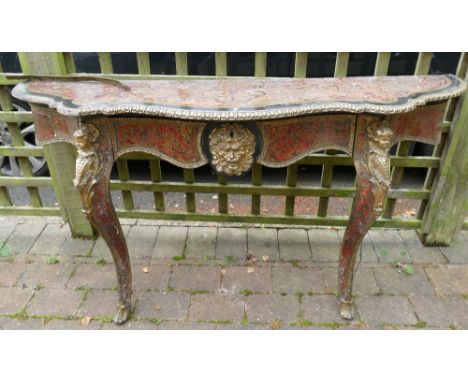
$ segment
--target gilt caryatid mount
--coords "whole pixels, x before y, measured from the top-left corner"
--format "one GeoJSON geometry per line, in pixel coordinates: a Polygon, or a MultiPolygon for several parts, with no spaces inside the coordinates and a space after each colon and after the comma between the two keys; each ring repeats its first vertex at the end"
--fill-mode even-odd
{"type": "Polygon", "coordinates": [[[356,169],[356,196],[343,239],[338,263],[338,298],[341,316],[347,319],[355,317],[352,287],[356,257],[364,236],[381,213],[390,185],[389,148],[400,141],[409,140],[433,144],[438,143],[447,100],[465,92],[466,84],[453,75],[427,76],[360,77],[312,79],[272,78],[194,80],[120,81],[94,77],[38,77],[19,84],[13,89],[13,96],[31,103],[36,130],[36,140],[42,144],[64,141],[74,144],[78,150],[74,183],[80,194],[84,212],[110,248],[116,267],[119,290],[118,313],[114,322],[123,323],[130,317],[132,286],[128,249],[109,193],[109,179],[113,163],[121,154],[138,151],[149,153],[180,167],[190,169],[209,163],[216,172],[229,176],[239,176],[249,171],[254,163],[269,167],[285,167],[317,151],[335,149],[351,155],[356,169]]]}

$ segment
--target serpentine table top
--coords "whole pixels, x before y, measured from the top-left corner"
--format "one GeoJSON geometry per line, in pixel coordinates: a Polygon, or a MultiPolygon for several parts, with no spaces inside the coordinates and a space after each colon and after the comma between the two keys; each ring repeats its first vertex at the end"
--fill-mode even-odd
{"type": "Polygon", "coordinates": [[[275,78],[183,80],[119,81],[103,77],[35,77],[17,85],[11,94],[31,103],[38,142],[44,144],[62,141],[74,143],[78,150],[74,184],[79,191],[84,212],[109,246],[115,262],[119,287],[119,303],[115,322],[123,323],[130,317],[132,293],[130,263],[127,246],[109,193],[109,178],[115,159],[129,151],[145,151],[184,168],[194,168],[210,163],[217,172],[230,176],[242,174],[251,169],[254,162],[271,167],[284,167],[316,151],[330,149],[342,150],[352,156],[356,171],[356,197],[342,242],[338,267],[338,296],[341,316],[346,319],[354,318],[354,303],[352,285],[357,254],[365,234],[382,212],[391,180],[389,149],[397,142],[410,140],[434,144],[438,142],[448,99],[462,95],[466,88],[466,83],[452,75],[432,75],[428,76],[364,77],[308,79],[275,78]]]}
{"type": "Polygon", "coordinates": [[[407,112],[427,103],[439,101],[458,96],[464,92],[466,84],[453,75],[430,75],[424,76],[346,77],[342,78],[300,79],[288,78],[184,80],[120,81],[96,77],[64,77],[60,79],[44,77],[40,80],[30,80],[16,86],[12,93],[15,97],[54,108],[61,114],[68,116],[131,114],[140,114],[190,120],[258,120],[283,118],[318,113],[338,112],[392,114],[407,112]]]}

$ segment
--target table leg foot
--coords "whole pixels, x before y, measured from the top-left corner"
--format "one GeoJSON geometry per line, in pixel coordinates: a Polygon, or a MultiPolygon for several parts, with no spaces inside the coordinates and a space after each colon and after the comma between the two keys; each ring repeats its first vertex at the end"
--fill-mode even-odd
{"type": "Polygon", "coordinates": [[[355,304],[354,299],[350,299],[352,300],[340,300],[339,303],[340,315],[343,319],[348,320],[353,320],[355,316],[355,304]]]}
{"type": "Polygon", "coordinates": [[[131,305],[129,304],[127,305],[118,305],[118,309],[117,314],[113,317],[113,322],[120,325],[121,324],[125,323],[130,317],[131,313],[131,305]]]}

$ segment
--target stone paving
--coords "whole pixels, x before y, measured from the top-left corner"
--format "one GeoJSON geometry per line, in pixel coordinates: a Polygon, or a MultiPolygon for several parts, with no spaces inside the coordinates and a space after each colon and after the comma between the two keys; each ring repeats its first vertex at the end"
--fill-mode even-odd
{"type": "Polygon", "coordinates": [[[101,238],[95,241],[71,239],[68,227],[60,218],[0,217],[0,328],[7,329],[422,329],[468,329],[468,232],[462,232],[451,247],[424,248],[421,244],[415,231],[373,229],[365,239],[355,280],[357,316],[351,323],[339,317],[336,301],[338,252],[343,229],[326,229],[295,227],[272,227],[163,222],[131,219],[121,219],[128,244],[133,268],[134,310],[131,320],[120,327],[111,322],[117,299],[115,274],[110,253],[101,238]],[[246,253],[255,254],[256,261],[247,263],[246,253]]]}

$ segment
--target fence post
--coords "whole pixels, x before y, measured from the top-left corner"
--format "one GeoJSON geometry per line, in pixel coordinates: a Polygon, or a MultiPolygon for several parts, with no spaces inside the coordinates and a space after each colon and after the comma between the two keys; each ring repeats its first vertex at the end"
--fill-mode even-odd
{"type": "MultiPolygon", "coordinates": [[[[48,166],[52,181],[54,192],[61,209],[63,219],[68,222],[73,237],[94,237],[94,231],[86,217],[82,212],[82,205],[79,194],[73,185],[73,181],[75,170],[75,154],[74,149],[70,144],[64,143],[54,143],[44,147],[44,153],[48,166]]],[[[29,52],[27,53],[18,53],[18,55],[22,69],[25,74],[44,75],[64,75],[67,73],[65,61],[63,53],[51,52],[29,52]]]]}
{"type": "MultiPolygon", "coordinates": [[[[468,96],[464,95],[459,99],[457,107],[441,159],[441,166],[436,176],[427,208],[423,216],[420,235],[425,245],[449,245],[454,236],[458,234],[462,226],[466,211],[465,207],[468,197],[468,96]]],[[[468,80],[468,73],[464,79],[468,80]]]]}

